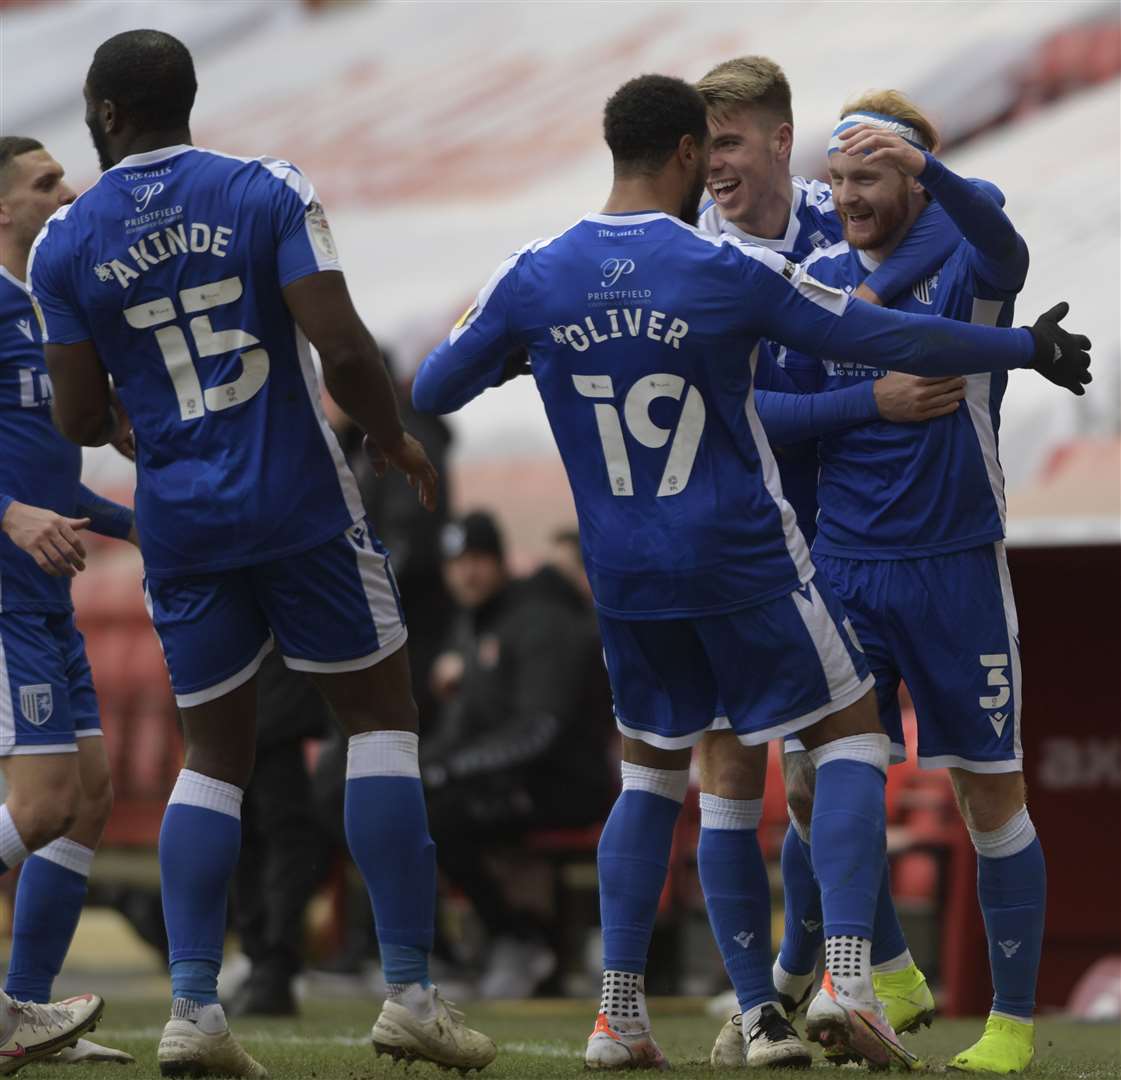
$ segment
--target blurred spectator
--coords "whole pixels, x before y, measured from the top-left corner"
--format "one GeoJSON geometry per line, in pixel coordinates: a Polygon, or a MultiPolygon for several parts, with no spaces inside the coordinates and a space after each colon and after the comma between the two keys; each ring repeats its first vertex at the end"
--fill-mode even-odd
{"type": "MultiPolygon", "coordinates": [[[[235,925],[253,969],[229,1005],[233,1014],[291,1015],[297,1012],[291,980],[302,966],[304,912],[336,848],[346,849],[342,831],[342,796],[345,780],[346,741],[330,721],[329,709],[307,674],[288,670],[275,652],[266,659],[259,672],[258,742],[255,770],[243,802],[243,842],[236,883],[235,925]],[[306,738],[327,738],[312,781],[303,755],[306,738]]],[[[389,550],[408,624],[410,657],[422,726],[428,722],[434,706],[426,681],[415,674],[426,672],[442,640],[455,607],[442,581],[439,536],[447,517],[446,458],[452,435],[442,419],[413,412],[407,387],[400,387],[398,396],[403,425],[422,443],[441,476],[440,504],[434,514],[423,509],[407,480],[393,469],[378,478],[363,447],[363,432],[328,400],[325,406],[376,533],[389,550]]],[[[373,942],[364,935],[354,948],[360,955],[339,958],[342,965],[360,969],[373,942]]],[[[388,370],[393,374],[392,358],[383,353],[388,370]]]]}
{"type": "Polygon", "coordinates": [[[441,870],[471,901],[490,939],[489,958],[478,990],[485,997],[526,997],[552,973],[557,963],[538,917],[510,904],[486,857],[488,851],[516,845],[529,831],[587,826],[604,820],[615,794],[607,744],[614,730],[598,638],[570,536],[558,541],[557,561],[524,580],[511,580],[506,566],[503,541],[493,517],[475,512],[444,529],[445,580],[462,609],[447,648],[431,668],[432,691],[444,704],[438,729],[421,744],[421,768],[428,792],[430,825],[441,870]]]}
{"type": "MultiPolygon", "coordinates": [[[[404,476],[391,468],[380,478],[375,475],[371,462],[362,447],[363,434],[344,413],[329,405],[330,418],[350,467],[354,473],[365,508],[379,538],[389,551],[408,625],[408,642],[414,694],[418,707],[422,734],[431,719],[435,705],[426,676],[446,636],[448,624],[454,615],[454,605],[441,575],[440,534],[448,519],[449,495],[447,457],[453,436],[442,418],[413,411],[409,387],[398,382],[398,401],[403,425],[422,444],[439,475],[439,502],[433,513],[421,508],[417,495],[404,476]]],[[[395,376],[393,357],[382,351],[390,376],[395,376]]]]}
{"type": "Polygon", "coordinates": [[[289,670],[275,650],[266,657],[258,672],[258,728],[254,772],[244,795],[242,807],[242,847],[235,880],[234,926],[240,936],[242,949],[253,967],[229,1004],[232,1015],[294,1015],[297,1010],[291,982],[303,967],[304,917],[306,906],[326,873],[329,853],[327,838],[317,819],[304,749],[305,739],[323,739],[331,725],[330,710],[309,676],[289,670]]]}

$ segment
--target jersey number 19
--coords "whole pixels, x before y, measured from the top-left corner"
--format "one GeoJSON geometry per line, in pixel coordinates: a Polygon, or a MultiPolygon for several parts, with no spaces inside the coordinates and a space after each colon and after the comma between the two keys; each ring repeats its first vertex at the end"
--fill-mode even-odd
{"type": "MultiPolygon", "coordinates": [[[[655,373],[641,378],[632,385],[623,402],[623,418],[631,435],[644,447],[660,449],[673,437],[657,493],[659,497],[680,494],[688,483],[705,423],[706,411],[700,392],[677,374],[655,373]],[[661,396],[681,400],[684,393],[684,402],[675,432],[657,425],[650,418],[649,409],[652,402],[661,396]]],[[[614,496],[629,496],[634,494],[631,470],[619,411],[615,405],[597,401],[594,407],[597,426],[606,462],[610,487],[614,496]]],[[[612,378],[608,375],[572,375],[577,393],[589,398],[614,399],[615,393],[612,378]]]]}

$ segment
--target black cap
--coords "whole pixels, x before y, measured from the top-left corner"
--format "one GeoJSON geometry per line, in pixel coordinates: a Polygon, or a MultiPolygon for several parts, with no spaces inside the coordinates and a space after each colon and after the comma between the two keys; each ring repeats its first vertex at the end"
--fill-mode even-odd
{"type": "Polygon", "coordinates": [[[445,559],[454,559],[468,552],[492,555],[500,562],[504,560],[504,544],[501,532],[494,517],[487,512],[476,511],[466,515],[460,520],[451,522],[444,526],[441,535],[441,551],[445,559]]]}

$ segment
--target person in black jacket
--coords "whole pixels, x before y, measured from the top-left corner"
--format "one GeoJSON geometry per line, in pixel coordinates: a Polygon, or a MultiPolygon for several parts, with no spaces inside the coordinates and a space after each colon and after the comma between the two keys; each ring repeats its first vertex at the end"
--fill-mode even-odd
{"type": "Polygon", "coordinates": [[[613,733],[610,697],[593,615],[577,583],[558,566],[546,566],[528,579],[512,580],[507,572],[501,535],[491,515],[474,512],[444,528],[445,580],[462,609],[446,650],[431,670],[432,691],[443,703],[439,725],[422,752],[421,769],[427,789],[430,826],[441,870],[471,901],[490,938],[489,962],[478,989],[486,997],[525,997],[555,970],[556,958],[545,942],[538,919],[510,904],[486,857],[487,850],[515,846],[528,831],[593,825],[605,819],[616,791],[607,744],[613,733]]]}

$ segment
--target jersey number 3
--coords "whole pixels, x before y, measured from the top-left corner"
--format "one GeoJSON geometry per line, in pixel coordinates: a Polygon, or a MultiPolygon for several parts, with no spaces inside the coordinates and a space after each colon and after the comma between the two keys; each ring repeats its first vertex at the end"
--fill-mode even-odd
{"type": "MultiPolygon", "coordinates": [[[[658,373],[646,376],[635,382],[627,393],[623,403],[623,418],[632,437],[644,447],[660,449],[673,437],[657,493],[659,497],[680,494],[688,483],[705,423],[706,411],[700,392],[677,374],[658,373]],[[658,426],[650,419],[649,408],[655,399],[665,396],[680,401],[685,395],[676,431],[658,426]]],[[[598,431],[605,457],[611,490],[614,496],[629,496],[634,494],[630,463],[626,448],[620,414],[615,405],[597,401],[594,407],[598,431]]],[[[612,378],[607,375],[572,375],[577,393],[589,398],[614,399],[615,393],[612,378]]]]}
{"type": "MultiPolygon", "coordinates": [[[[268,378],[269,354],[262,348],[253,348],[241,353],[242,373],[236,380],[203,390],[185,335],[178,325],[165,326],[178,316],[172,298],[164,297],[123,310],[130,327],[141,330],[156,327],[155,336],[176,393],[182,421],[201,419],[207,410],[218,411],[246,402],[258,392],[268,378]]],[[[192,316],[189,326],[199,358],[208,358],[259,344],[259,339],[240,329],[214,331],[209,316],[197,313],[236,302],[242,296],[243,288],[238,276],[179,291],[179,300],[185,313],[192,316]]]]}

